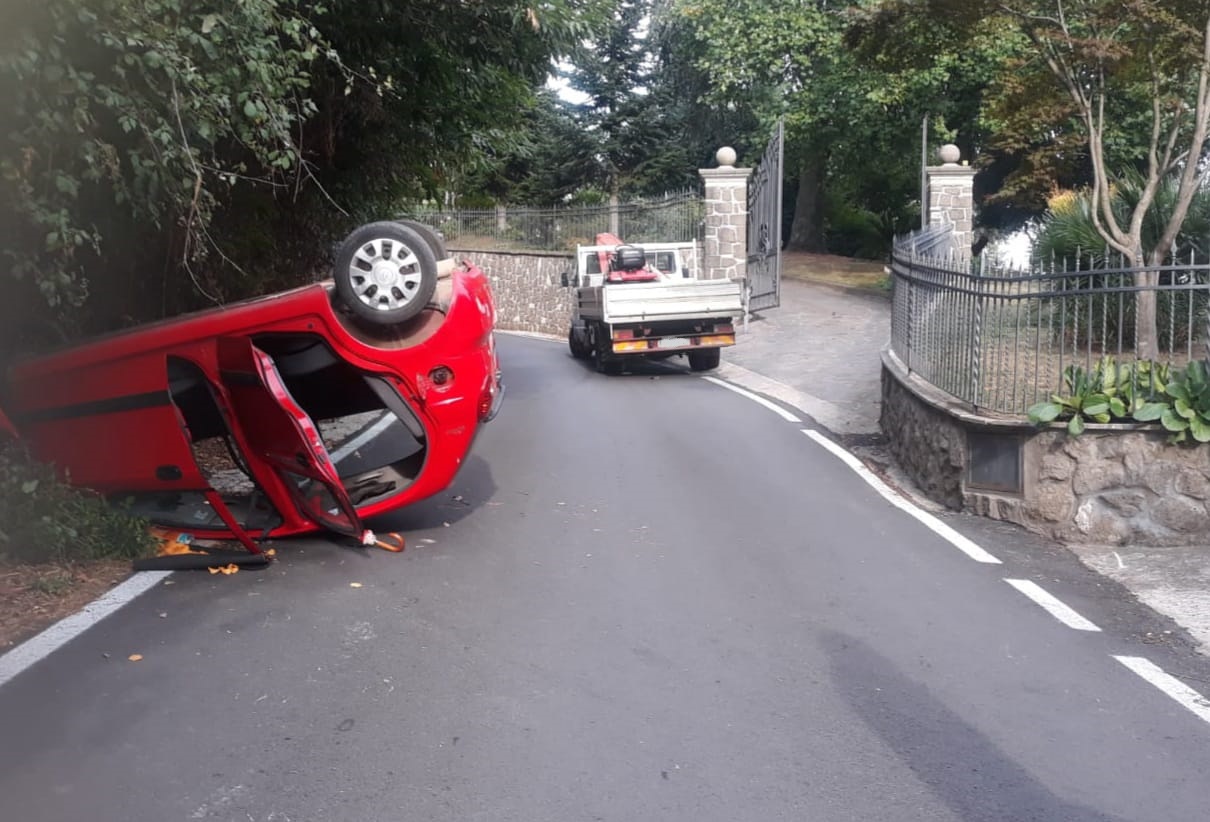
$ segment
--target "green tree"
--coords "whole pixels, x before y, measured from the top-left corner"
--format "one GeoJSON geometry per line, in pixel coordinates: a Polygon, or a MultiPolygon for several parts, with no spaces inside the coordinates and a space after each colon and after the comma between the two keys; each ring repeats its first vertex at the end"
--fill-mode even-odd
{"type": "Polygon", "coordinates": [[[719,104],[751,110],[768,129],[779,117],[785,117],[787,164],[797,182],[793,221],[787,247],[809,251],[825,251],[823,210],[826,174],[839,129],[833,128],[835,108],[848,105],[836,88],[844,70],[840,36],[844,26],[840,17],[824,2],[793,2],[770,4],[753,0],[682,0],[674,7],[695,40],[698,67],[710,80],[710,98],[719,104]]]}
{"type": "Polygon", "coordinates": [[[593,144],[594,182],[615,198],[623,191],[634,189],[644,160],[658,141],[659,128],[651,116],[649,92],[654,60],[647,41],[647,27],[652,9],[650,0],[614,0],[612,17],[573,54],[561,75],[569,87],[586,98],[584,102],[568,105],[575,120],[593,144]]]}
{"type": "Polygon", "coordinates": [[[1205,149],[1210,109],[1210,10],[1202,0],[974,0],[883,0],[877,8],[891,18],[929,19],[935,27],[960,36],[1010,27],[1027,47],[1001,65],[1000,79],[1004,93],[986,109],[990,121],[1033,161],[1017,179],[1036,192],[1056,183],[1058,164],[1042,162],[1038,146],[1061,158],[1068,171],[1082,165],[1091,186],[1093,226],[1108,246],[1127,257],[1138,269],[1135,343],[1139,357],[1156,356],[1155,292],[1157,272],[1142,269],[1161,265],[1177,238],[1195,193],[1206,179],[1205,149]],[[1153,244],[1146,241],[1144,227],[1168,178],[1175,180],[1172,208],[1153,244]],[[1132,171],[1140,175],[1139,197],[1125,213],[1115,208],[1114,191],[1120,177],[1132,171]]]}
{"type": "Polygon", "coordinates": [[[382,216],[405,195],[440,195],[526,140],[526,125],[552,61],[588,35],[606,3],[600,0],[474,2],[339,0],[317,5],[296,0],[145,0],[18,0],[5,6],[0,41],[0,87],[10,105],[0,140],[0,222],[10,297],[0,309],[0,335],[9,349],[18,325],[33,316],[64,338],[308,278],[326,246],[355,220],[382,216]]]}
{"type": "MultiPolygon", "coordinates": [[[[1202,3],[1140,0],[1128,4],[1096,2],[1065,4],[1061,2],[1007,3],[1001,6],[1029,38],[1043,64],[1070,99],[1083,130],[1093,174],[1092,191],[1094,225],[1110,246],[1125,255],[1138,267],[1160,265],[1173,248],[1194,196],[1206,175],[1203,158],[1210,115],[1210,10],[1202,3]],[[1111,107],[1113,99],[1145,100],[1151,106],[1149,137],[1142,163],[1142,189],[1126,220],[1114,210],[1113,170],[1108,159],[1111,107]],[[1144,226],[1167,177],[1174,176],[1179,180],[1169,217],[1153,246],[1144,244],[1144,226]]],[[[1157,357],[1156,292],[1159,274],[1155,270],[1139,270],[1135,283],[1145,289],[1136,295],[1136,352],[1141,359],[1157,357]]]]}
{"type": "Polygon", "coordinates": [[[25,0],[9,6],[0,55],[0,85],[10,106],[0,141],[0,246],[10,278],[9,327],[41,302],[65,320],[94,293],[148,288],[130,273],[112,282],[97,274],[99,260],[152,231],[162,234],[171,261],[203,291],[197,268],[216,248],[207,230],[216,208],[238,180],[252,178],[269,187],[287,186],[303,169],[295,132],[315,110],[308,97],[311,66],[326,49],[321,35],[294,0],[253,0],[199,4],[168,0],[134,4],[113,0],[25,0]]]}
{"type": "MultiPolygon", "coordinates": [[[[919,137],[921,117],[932,114],[936,130],[951,136],[956,128],[969,140],[978,111],[979,92],[987,77],[983,57],[947,47],[932,53],[929,63],[909,64],[888,59],[853,30],[864,21],[867,3],[800,0],[772,5],[754,0],[679,0],[674,7],[694,36],[698,67],[711,79],[709,98],[723,105],[753,111],[767,129],[780,116],[786,123],[786,167],[795,185],[793,219],[787,248],[809,251],[826,251],[830,233],[835,243],[840,228],[851,227],[859,233],[888,235],[906,228],[919,210],[919,137]]],[[[912,35],[923,40],[931,31],[923,28],[912,35]]],[[[864,244],[878,246],[876,237],[864,244]]]]}

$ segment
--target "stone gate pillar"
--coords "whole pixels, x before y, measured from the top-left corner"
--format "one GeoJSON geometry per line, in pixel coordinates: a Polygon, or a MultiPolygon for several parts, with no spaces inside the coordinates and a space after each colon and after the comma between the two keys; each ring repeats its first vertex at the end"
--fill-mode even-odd
{"type": "Polygon", "coordinates": [[[939,151],[941,165],[927,167],[926,172],[928,193],[927,210],[927,223],[929,227],[949,225],[953,227],[953,254],[970,258],[973,241],[973,178],[976,171],[967,165],[959,164],[960,152],[956,145],[946,144],[939,151]]]}
{"type": "Polygon", "coordinates": [[[716,152],[719,168],[698,170],[705,183],[705,237],[702,276],[707,279],[723,279],[744,280],[746,276],[747,246],[747,183],[753,169],[733,167],[737,156],[732,148],[725,147],[716,152]]]}

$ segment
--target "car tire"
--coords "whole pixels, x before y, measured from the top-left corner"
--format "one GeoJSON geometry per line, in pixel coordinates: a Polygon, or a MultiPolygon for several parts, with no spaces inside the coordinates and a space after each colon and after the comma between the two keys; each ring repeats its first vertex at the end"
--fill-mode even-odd
{"type": "Polygon", "coordinates": [[[711,370],[719,367],[721,356],[721,348],[709,348],[705,349],[692,350],[688,352],[688,357],[690,369],[695,372],[711,370]]]}
{"type": "Polygon", "coordinates": [[[436,260],[440,261],[449,257],[448,251],[443,236],[437,229],[415,220],[407,219],[398,219],[398,223],[412,229],[422,236],[429,246],[436,260]]]}
{"type": "Polygon", "coordinates": [[[333,273],[337,295],[345,306],[358,318],[374,325],[394,325],[416,317],[431,300],[437,284],[437,261],[430,244],[421,233],[406,224],[385,221],[367,224],[353,231],[341,245],[335,260],[333,273]]]}

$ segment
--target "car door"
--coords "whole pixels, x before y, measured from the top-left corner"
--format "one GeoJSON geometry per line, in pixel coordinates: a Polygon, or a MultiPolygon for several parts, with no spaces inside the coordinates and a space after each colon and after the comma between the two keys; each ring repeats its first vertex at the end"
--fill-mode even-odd
{"type": "Polygon", "coordinates": [[[221,383],[228,396],[235,419],[247,444],[258,460],[269,465],[288,491],[302,515],[323,528],[359,538],[363,537],[365,530],[341,481],[316,425],[290,394],[271,357],[245,337],[221,337],[216,341],[221,383]]]}

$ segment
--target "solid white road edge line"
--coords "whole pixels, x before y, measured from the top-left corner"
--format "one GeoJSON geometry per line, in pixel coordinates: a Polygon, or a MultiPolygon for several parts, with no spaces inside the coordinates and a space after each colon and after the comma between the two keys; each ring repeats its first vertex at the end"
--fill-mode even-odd
{"type": "Polygon", "coordinates": [[[932,515],[918,508],[894,491],[862,463],[858,458],[817,431],[802,428],[803,433],[842,461],[885,499],[893,505],[919,521],[933,532],[976,561],[988,564],[1002,564],[1000,560],[932,515]]]}
{"type": "Polygon", "coordinates": [[[792,423],[801,424],[801,420],[793,414],[776,404],[758,395],[716,377],[704,376],[704,380],[727,389],[747,398],[775,412],[785,420],[792,423]]]}
{"type": "Polygon", "coordinates": [[[1199,693],[1164,671],[1146,658],[1123,656],[1114,656],[1114,658],[1146,681],[1154,686],[1204,721],[1210,724],[1210,701],[1199,693]]]}
{"type": "Polygon", "coordinates": [[[56,623],[0,657],[0,686],[52,653],[97,623],[154,586],[170,575],[172,571],[143,571],[134,575],[76,613],[56,623]]]}
{"type": "Polygon", "coordinates": [[[1005,581],[1045,610],[1062,623],[1070,628],[1077,630],[1096,632],[1101,631],[1099,627],[1079,614],[1060,600],[1032,581],[1016,579],[1005,579],[1005,581]]]}

